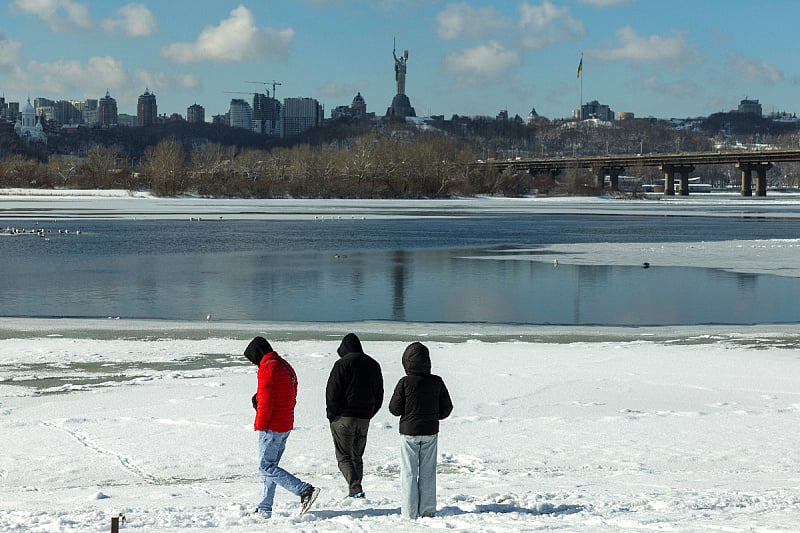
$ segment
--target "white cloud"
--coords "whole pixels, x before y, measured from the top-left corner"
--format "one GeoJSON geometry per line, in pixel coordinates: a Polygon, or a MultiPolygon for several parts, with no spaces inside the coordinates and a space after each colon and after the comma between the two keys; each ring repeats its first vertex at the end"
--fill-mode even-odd
{"type": "Polygon", "coordinates": [[[437,31],[439,37],[445,40],[451,40],[463,36],[474,38],[480,38],[493,32],[510,26],[512,22],[508,18],[501,16],[494,7],[487,7],[475,8],[464,2],[456,4],[449,4],[436,15],[437,31]]]}
{"type": "Polygon", "coordinates": [[[761,81],[768,84],[775,84],[784,80],[784,72],[773,65],[763,62],[753,58],[747,57],[740,53],[737,53],[736,57],[731,61],[731,65],[741,78],[747,81],[761,81]]]}
{"type": "Polygon", "coordinates": [[[688,79],[678,80],[666,81],[655,75],[649,75],[639,78],[636,83],[639,87],[647,91],[668,96],[687,99],[697,99],[703,95],[703,88],[696,82],[688,79]]]}
{"type": "Polygon", "coordinates": [[[632,28],[626,25],[615,32],[621,46],[609,49],[597,49],[587,50],[586,56],[596,61],[629,61],[635,63],[646,63],[677,67],[696,60],[697,56],[696,48],[692,45],[687,43],[683,32],[677,32],[672,36],[661,36],[657,35],[645,36],[640,35],[632,28]]]}
{"type": "Polygon", "coordinates": [[[90,30],[94,27],[87,7],[80,3],[70,0],[11,0],[10,7],[24,13],[37,16],[44,20],[53,32],[66,32],[90,30]]]}
{"type": "Polygon", "coordinates": [[[573,17],[569,8],[556,6],[549,0],[544,0],[537,6],[524,1],[520,5],[520,28],[522,32],[522,42],[524,46],[533,49],[541,49],[563,41],[580,39],[585,33],[585,28],[581,21],[573,17]]]}
{"type": "Polygon", "coordinates": [[[451,53],[445,57],[443,70],[448,73],[455,74],[463,83],[474,84],[502,80],[508,71],[519,64],[520,58],[516,51],[507,49],[501,44],[495,41],[490,41],[489,43],[471,48],[458,53],[451,53]]]}
{"type": "Polygon", "coordinates": [[[245,6],[240,6],[231,11],[229,18],[221,21],[217,26],[208,26],[201,31],[195,42],[174,43],[161,48],[161,55],[170,62],[181,64],[204,61],[219,62],[227,62],[276,60],[285,62],[294,39],[294,30],[290,29],[277,30],[270,28],[258,28],[253,15],[245,6]]]}
{"type": "Polygon", "coordinates": [[[129,92],[132,85],[130,77],[121,61],[109,56],[96,56],[90,58],[86,63],[70,60],[51,62],[44,62],[32,61],[25,67],[13,81],[13,85],[24,91],[34,87],[46,87],[49,94],[64,98],[71,94],[82,94],[88,97],[96,98],[105,94],[107,88],[116,99],[121,94],[129,92]]]}
{"type": "Polygon", "coordinates": [[[100,22],[100,26],[107,32],[122,33],[131,37],[146,37],[158,31],[158,23],[154,15],[144,4],[136,3],[130,3],[118,9],[119,18],[110,18],[104,19],[100,22]]]}
{"type": "Polygon", "coordinates": [[[0,73],[10,72],[17,66],[21,58],[22,43],[6,39],[4,35],[0,32],[0,73]]]}
{"type": "Polygon", "coordinates": [[[191,74],[166,73],[160,70],[150,70],[138,68],[135,72],[136,79],[140,82],[141,92],[143,92],[145,88],[149,88],[151,92],[157,92],[167,90],[197,90],[202,84],[199,78],[191,74]]]}

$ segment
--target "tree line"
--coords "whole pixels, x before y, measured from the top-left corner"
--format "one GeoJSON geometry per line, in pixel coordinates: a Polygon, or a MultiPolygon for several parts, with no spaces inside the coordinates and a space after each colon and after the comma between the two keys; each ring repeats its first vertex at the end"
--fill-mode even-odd
{"type": "MultiPolygon", "coordinates": [[[[91,188],[146,190],[165,197],[186,194],[222,197],[295,197],[408,198],[465,196],[482,194],[516,196],[533,192],[551,194],[595,194],[594,178],[588,170],[574,170],[563,173],[556,182],[548,177],[472,166],[477,159],[513,159],[517,157],[567,157],[610,154],[691,152],[713,150],[713,138],[699,132],[675,130],[662,121],[646,120],[623,121],[612,127],[599,127],[590,123],[553,122],[543,119],[527,125],[520,120],[504,121],[455,117],[432,122],[426,129],[404,123],[373,124],[341,122],[313,130],[296,139],[265,142],[254,136],[237,137],[238,144],[226,144],[223,130],[210,140],[207,131],[188,130],[188,135],[175,125],[161,132],[150,130],[144,138],[153,143],[144,145],[135,128],[114,136],[96,132],[84,138],[54,136],[50,154],[42,155],[42,147],[34,147],[32,152],[10,153],[0,138],[0,187],[91,188]]],[[[697,172],[716,184],[736,182],[735,172],[723,166],[698,168],[697,172]]],[[[770,176],[792,186],[800,183],[799,165],[790,164],[771,171],[770,176]]],[[[627,172],[648,184],[664,179],[658,169],[640,168],[627,172]]],[[[773,141],[790,145],[798,142],[797,132],[782,132],[773,141]]]]}

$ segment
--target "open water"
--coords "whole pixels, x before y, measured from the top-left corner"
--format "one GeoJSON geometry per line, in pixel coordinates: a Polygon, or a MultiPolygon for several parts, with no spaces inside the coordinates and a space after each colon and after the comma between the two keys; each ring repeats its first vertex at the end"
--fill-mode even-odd
{"type": "Polygon", "coordinates": [[[720,269],[559,265],[555,269],[549,256],[541,262],[478,258],[504,250],[506,256],[549,243],[707,241],[742,239],[797,238],[800,221],[778,219],[694,217],[690,223],[680,217],[577,215],[511,215],[365,220],[225,220],[197,222],[177,220],[77,220],[32,224],[0,220],[0,225],[45,229],[45,237],[21,235],[0,237],[0,316],[27,317],[135,318],[177,320],[256,321],[344,322],[370,320],[575,325],[676,325],[782,323],[800,322],[800,279],[768,275],[731,273],[720,269]]]}

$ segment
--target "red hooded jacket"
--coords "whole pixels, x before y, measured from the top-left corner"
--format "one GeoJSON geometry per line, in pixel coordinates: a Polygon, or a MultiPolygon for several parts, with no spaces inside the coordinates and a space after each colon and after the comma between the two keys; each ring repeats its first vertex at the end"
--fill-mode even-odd
{"type": "Polygon", "coordinates": [[[263,356],[260,362],[257,375],[258,381],[258,387],[256,395],[257,405],[254,426],[254,430],[266,430],[283,433],[293,429],[294,413],[296,402],[298,380],[295,371],[287,361],[273,351],[263,356]]]}

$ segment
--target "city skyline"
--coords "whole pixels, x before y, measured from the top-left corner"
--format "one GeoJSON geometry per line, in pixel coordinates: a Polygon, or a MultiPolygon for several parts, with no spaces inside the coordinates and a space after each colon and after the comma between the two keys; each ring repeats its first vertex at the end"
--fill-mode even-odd
{"type": "Polygon", "coordinates": [[[136,116],[137,98],[148,90],[157,96],[159,114],[185,114],[194,103],[204,106],[206,119],[227,112],[235,92],[277,92],[277,98],[310,97],[324,105],[326,118],[336,106],[349,105],[359,92],[370,111],[382,116],[396,93],[392,45],[396,38],[398,55],[408,50],[406,94],[419,115],[495,115],[502,109],[525,118],[532,108],[548,118],[569,117],[579,104],[596,99],[617,111],[662,118],[701,116],[734,109],[743,98],[759,99],[765,112],[796,112],[800,77],[792,26],[800,12],[800,4],[787,0],[771,0],[760,6],[738,0],[672,1],[667,5],[647,0],[548,0],[508,2],[393,0],[306,0],[283,2],[189,0],[132,2],[88,0],[8,0],[0,36],[0,91],[8,101],[24,102],[29,98],[96,100],[108,93],[117,100],[119,112],[136,116]]]}

